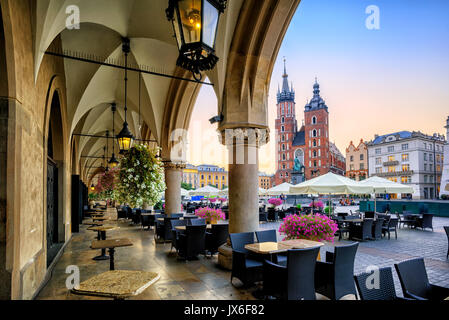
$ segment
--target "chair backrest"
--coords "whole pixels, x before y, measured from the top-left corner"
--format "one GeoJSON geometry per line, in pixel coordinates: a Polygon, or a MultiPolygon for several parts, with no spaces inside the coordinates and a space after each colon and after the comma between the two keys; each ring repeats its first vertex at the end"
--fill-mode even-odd
{"type": "Polygon", "coordinates": [[[218,248],[220,246],[225,243],[226,243],[227,239],[229,236],[229,225],[227,224],[213,224],[211,229],[212,239],[213,244],[218,248]]]}
{"type": "Polygon", "coordinates": [[[445,226],[443,227],[446,233],[448,240],[449,242],[449,226],[445,226]]]}
{"type": "Polygon", "coordinates": [[[362,226],[363,230],[363,234],[371,234],[372,227],[373,223],[374,220],[371,218],[366,219],[366,217],[363,221],[362,226]]]}
{"type": "Polygon", "coordinates": [[[204,225],[206,224],[206,220],[202,218],[199,218],[195,219],[189,219],[185,221],[187,221],[187,225],[193,226],[204,225]]]}
{"type": "Polygon", "coordinates": [[[398,224],[398,218],[390,218],[389,222],[388,223],[388,228],[396,228],[398,224]]]}
{"type": "Polygon", "coordinates": [[[252,232],[245,232],[241,233],[233,233],[229,234],[231,245],[232,248],[237,250],[246,252],[247,250],[243,247],[247,244],[251,244],[254,243],[254,233],[252,232]]]}
{"type": "Polygon", "coordinates": [[[375,273],[364,273],[354,276],[355,281],[361,300],[395,300],[397,297],[396,293],[393,279],[392,270],[389,266],[378,270],[378,274],[379,278],[378,287],[376,287],[376,280],[371,281],[371,277],[375,276],[375,273]]]}
{"type": "Polygon", "coordinates": [[[374,229],[374,233],[375,237],[380,237],[382,233],[382,228],[384,221],[384,219],[382,218],[378,218],[375,222],[374,229]]]}
{"type": "Polygon", "coordinates": [[[277,237],[276,230],[273,229],[271,230],[256,231],[256,237],[258,242],[277,242],[277,237]]]}
{"type": "Polygon", "coordinates": [[[185,220],[176,219],[172,219],[170,220],[171,228],[172,230],[176,228],[174,227],[181,226],[185,226],[187,225],[187,221],[185,220]]]}
{"type": "Polygon", "coordinates": [[[179,218],[183,217],[183,213],[172,213],[170,216],[170,217],[175,218],[179,218]]]}
{"type": "Polygon", "coordinates": [[[205,244],[205,239],[206,225],[198,225],[196,226],[186,226],[186,231],[187,251],[189,252],[189,256],[193,251],[196,253],[200,253],[204,252],[205,244]]]}
{"type": "Polygon", "coordinates": [[[334,270],[335,294],[336,294],[335,299],[337,300],[347,294],[355,292],[355,287],[353,277],[355,256],[358,248],[359,242],[355,242],[348,245],[336,246],[333,257],[334,259],[333,264],[334,270]]]}
{"type": "Polygon", "coordinates": [[[313,247],[315,248],[299,249],[294,249],[288,250],[287,255],[287,300],[316,300],[314,279],[315,277],[315,270],[316,262],[320,247],[313,247]]]}
{"type": "Polygon", "coordinates": [[[427,227],[431,228],[432,226],[433,214],[423,213],[423,227],[427,227]]]}
{"type": "Polygon", "coordinates": [[[373,211],[366,211],[364,215],[365,218],[374,218],[375,214],[373,211]]]}
{"type": "Polygon", "coordinates": [[[405,261],[395,264],[395,266],[402,288],[405,297],[406,295],[406,291],[418,296],[425,298],[429,297],[430,290],[430,285],[428,279],[427,273],[425,267],[423,258],[416,258],[409,260],[405,261]]]}

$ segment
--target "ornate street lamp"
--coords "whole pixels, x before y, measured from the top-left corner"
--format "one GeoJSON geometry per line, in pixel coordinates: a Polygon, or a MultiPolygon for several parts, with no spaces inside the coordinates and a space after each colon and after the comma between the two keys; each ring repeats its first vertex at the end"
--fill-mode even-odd
{"type": "Polygon", "coordinates": [[[95,189],[95,187],[93,183],[91,186],[91,191],[94,191],[95,189]]]}
{"type": "Polygon", "coordinates": [[[172,22],[173,27],[180,54],[177,61],[177,65],[187,70],[191,71],[195,79],[199,81],[201,78],[201,71],[210,70],[214,68],[219,58],[215,54],[215,50],[216,38],[220,14],[223,13],[226,7],[227,0],[169,0],[169,5],[166,11],[167,19],[172,22]]]}
{"type": "Polygon", "coordinates": [[[118,141],[120,152],[118,153],[123,154],[133,147],[132,146],[134,140],[134,136],[130,131],[128,127],[127,118],[127,80],[128,82],[127,73],[127,67],[128,55],[130,51],[130,44],[129,39],[125,38],[123,40],[123,45],[122,49],[125,55],[125,109],[124,107],[125,113],[125,119],[122,130],[120,132],[116,137],[118,141]]]}
{"type": "MultiPolygon", "coordinates": [[[[115,168],[119,163],[115,156],[115,145],[113,141],[113,150],[111,158],[109,161],[109,163],[111,166],[111,168],[115,168]]],[[[115,130],[114,121],[115,117],[114,117],[116,109],[116,105],[114,102],[111,106],[112,111],[113,115],[112,119],[113,125],[112,130],[113,138],[115,135],[115,130]]]]}

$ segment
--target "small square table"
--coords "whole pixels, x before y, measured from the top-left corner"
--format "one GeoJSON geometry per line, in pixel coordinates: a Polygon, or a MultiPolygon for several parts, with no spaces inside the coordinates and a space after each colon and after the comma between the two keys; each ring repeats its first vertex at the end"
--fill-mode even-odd
{"type": "Polygon", "coordinates": [[[110,271],[100,274],[80,283],[79,287],[72,289],[71,293],[79,295],[102,297],[111,298],[115,300],[123,300],[130,297],[139,295],[150,286],[160,279],[160,275],[156,273],[143,271],[113,270],[115,271],[110,271]]]}
{"type": "MultiPolygon", "coordinates": [[[[92,226],[86,229],[93,231],[97,231],[98,235],[97,236],[97,240],[106,240],[106,231],[114,230],[120,228],[116,226],[106,226],[103,225],[99,226],[92,226]]],[[[94,257],[93,260],[105,260],[109,259],[109,256],[106,255],[105,248],[104,248],[102,249],[101,250],[101,255],[99,256],[94,257]]]]}
{"type": "Polygon", "coordinates": [[[110,270],[114,270],[114,258],[115,248],[120,247],[125,247],[132,246],[133,244],[129,239],[123,238],[121,239],[99,240],[94,240],[91,245],[91,249],[108,249],[109,253],[110,261],[110,270]]]}

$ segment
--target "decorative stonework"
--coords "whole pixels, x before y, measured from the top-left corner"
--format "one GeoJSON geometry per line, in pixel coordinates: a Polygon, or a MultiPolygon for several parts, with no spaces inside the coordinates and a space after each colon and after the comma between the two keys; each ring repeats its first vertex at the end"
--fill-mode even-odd
{"type": "Polygon", "coordinates": [[[269,142],[270,132],[269,128],[264,129],[260,128],[240,127],[241,128],[225,129],[219,132],[219,141],[224,145],[228,146],[242,144],[258,147],[261,147],[269,142]]]}
{"type": "Polygon", "coordinates": [[[178,163],[172,162],[168,160],[164,161],[163,162],[162,160],[164,169],[182,170],[186,168],[186,164],[184,163],[178,163]]]}

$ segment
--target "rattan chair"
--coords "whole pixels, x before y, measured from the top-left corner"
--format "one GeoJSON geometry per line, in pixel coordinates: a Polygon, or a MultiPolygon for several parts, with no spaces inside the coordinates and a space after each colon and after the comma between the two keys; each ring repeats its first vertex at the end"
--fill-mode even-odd
{"type": "Polygon", "coordinates": [[[186,230],[184,233],[180,233],[177,241],[178,249],[178,256],[185,260],[189,260],[196,259],[199,254],[204,254],[205,248],[205,237],[206,225],[200,225],[196,226],[186,226],[186,230]]]}
{"type": "Polygon", "coordinates": [[[393,231],[395,232],[395,239],[397,239],[397,233],[398,219],[396,218],[390,218],[390,219],[387,226],[385,227],[384,225],[382,228],[382,232],[384,236],[386,232],[387,234],[388,232],[388,240],[390,240],[390,232],[393,231]]]}
{"type": "Polygon", "coordinates": [[[205,245],[206,253],[209,252],[211,256],[218,252],[218,248],[225,243],[226,243],[227,239],[229,236],[229,231],[228,233],[229,225],[227,224],[213,224],[211,228],[211,230],[206,232],[205,245]]]}
{"type": "MultiPolygon", "coordinates": [[[[256,237],[258,242],[277,242],[277,237],[276,230],[272,229],[272,230],[255,231],[256,237]]],[[[287,255],[283,253],[279,253],[281,254],[272,254],[272,258],[275,263],[283,265],[286,265],[287,259],[287,255]]]]}
{"type": "Polygon", "coordinates": [[[404,297],[420,300],[443,300],[449,296],[449,288],[447,288],[431,284],[429,282],[423,258],[417,258],[394,264],[399,277],[404,297]]]}
{"type": "Polygon", "coordinates": [[[382,238],[382,229],[384,221],[384,219],[383,218],[379,218],[375,221],[373,221],[372,232],[372,239],[377,240],[382,238]]]}
{"type": "Polygon", "coordinates": [[[286,266],[279,265],[266,260],[264,262],[264,278],[263,291],[265,296],[270,296],[279,298],[285,300],[316,300],[314,277],[315,275],[315,268],[320,247],[303,249],[292,249],[287,251],[287,259],[286,266]]]}
{"type": "Polygon", "coordinates": [[[376,282],[372,283],[369,278],[375,276],[375,273],[364,273],[354,276],[354,278],[359,296],[361,300],[410,300],[406,298],[401,298],[396,295],[396,292],[393,279],[392,270],[389,266],[378,270],[378,274],[379,278],[378,287],[375,287],[375,283],[376,282]],[[368,284],[373,285],[373,287],[367,286],[368,284]]]}

